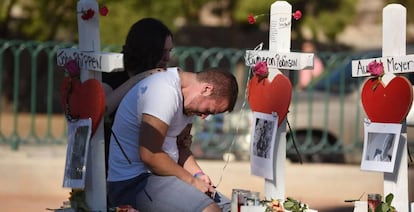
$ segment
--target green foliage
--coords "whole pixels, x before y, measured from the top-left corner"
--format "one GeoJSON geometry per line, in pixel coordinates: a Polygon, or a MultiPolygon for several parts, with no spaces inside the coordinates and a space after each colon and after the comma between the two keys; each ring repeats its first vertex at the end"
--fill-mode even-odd
{"type": "MultiPolygon", "coordinates": [[[[63,41],[68,41],[77,43],[78,39],[76,14],[77,0],[61,0],[57,1],[43,0],[29,1],[31,0],[7,0],[0,2],[0,37],[6,38],[35,40],[42,41],[54,40],[63,41]],[[11,12],[12,8],[21,12],[16,15],[11,12]]],[[[191,3],[187,3],[188,0],[173,1],[155,0],[97,0],[100,6],[107,5],[109,10],[108,16],[99,16],[100,24],[101,42],[104,44],[112,44],[119,45],[123,43],[130,26],[138,20],[145,17],[153,17],[162,20],[170,29],[175,30],[174,23],[176,17],[184,16],[191,20],[197,21],[195,17],[199,8],[206,0],[188,1],[191,3]]]]}
{"type": "Polygon", "coordinates": [[[77,211],[80,212],[87,212],[91,211],[88,206],[86,202],[86,198],[84,190],[73,189],[70,193],[70,195],[69,199],[71,203],[71,207],[77,211]]]}
{"type": "MultiPolygon", "coordinates": [[[[354,17],[356,13],[356,6],[357,0],[338,0],[334,1],[328,0],[291,0],[287,1],[292,5],[292,11],[300,10],[303,15],[301,19],[292,23],[293,36],[296,35],[299,40],[303,39],[302,30],[307,28],[311,33],[311,37],[315,39],[326,38],[330,41],[334,41],[337,34],[339,34],[348,24],[352,23],[354,17]]],[[[237,5],[238,11],[235,11],[235,18],[237,22],[247,25],[247,18],[248,14],[253,13],[254,15],[263,14],[269,14],[272,2],[262,1],[239,0],[237,5]]],[[[267,26],[269,21],[269,16],[261,18],[257,19],[258,25],[264,22],[267,26]]]]}
{"type": "MultiPolygon", "coordinates": [[[[240,1],[236,1],[236,5],[235,8],[233,15],[234,20],[240,24],[248,25],[247,18],[249,14],[259,15],[260,14],[269,14],[270,12],[270,7],[273,2],[271,1],[260,1],[242,0],[238,0],[240,1]]],[[[260,23],[265,22],[266,24],[269,22],[270,16],[263,16],[257,20],[257,23],[260,23]]]]}
{"type": "Polygon", "coordinates": [[[375,209],[375,212],[396,212],[396,211],[395,207],[391,205],[392,201],[394,197],[395,196],[391,193],[387,195],[385,199],[385,202],[382,201],[375,209]]]}
{"type": "Polygon", "coordinates": [[[1,8],[2,7],[0,19],[0,37],[9,38],[32,39],[41,41],[54,40],[57,35],[59,35],[61,29],[66,28],[70,28],[71,31],[76,31],[76,16],[70,16],[67,11],[75,10],[76,6],[76,2],[72,0],[61,0],[57,1],[41,0],[32,1],[16,0],[7,0],[0,3],[1,8]]]}
{"type": "MultiPolygon", "coordinates": [[[[130,26],[138,20],[145,17],[152,17],[162,20],[174,33],[183,25],[199,25],[199,11],[208,3],[214,2],[221,5],[221,8],[213,11],[214,14],[230,14],[232,26],[267,31],[269,19],[269,15],[261,16],[255,25],[248,25],[247,16],[251,13],[256,14],[269,14],[271,4],[275,1],[228,0],[224,5],[224,1],[210,0],[172,0],[168,1],[162,0],[97,0],[100,6],[107,5],[110,13],[105,17],[100,16],[101,41],[103,45],[113,44],[122,45],[130,26]]],[[[32,1],[28,0],[6,0],[0,2],[0,37],[7,38],[18,38],[42,41],[51,40],[77,42],[77,32],[76,7],[78,0],[61,0],[57,1],[43,0],[32,1]],[[12,15],[12,11],[21,11],[18,16],[12,15]]],[[[292,22],[292,33],[293,39],[302,39],[304,30],[311,31],[311,37],[318,40],[325,39],[333,42],[337,34],[341,32],[344,28],[354,20],[356,10],[357,0],[287,0],[292,6],[293,11],[298,10],[302,11],[303,15],[301,20],[292,22]]],[[[414,3],[410,0],[393,1],[400,2],[407,6],[407,10],[413,7],[414,3]]],[[[414,13],[407,13],[410,19],[414,13]]]]}
{"type": "MultiPolygon", "coordinates": [[[[298,10],[302,11],[303,15],[303,20],[300,20],[300,26],[296,26],[294,30],[304,29],[308,29],[311,33],[311,37],[317,40],[325,38],[329,41],[335,41],[336,35],[343,31],[344,28],[353,21],[356,13],[356,6],[357,0],[343,0],[333,1],[325,0],[321,1],[317,0],[297,0],[295,1],[291,1],[293,10],[298,10]]],[[[301,40],[301,37],[297,38],[301,40]]]]}
{"type": "Polygon", "coordinates": [[[304,212],[308,207],[307,205],[300,202],[290,197],[287,197],[285,202],[283,203],[283,207],[288,210],[294,212],[304,212]]]}
{"type": "MultiPolygon", "coordinates": [[[[207,0],[199,0],[195,1],[187,0],[172,0],[168,1],[162,0],[142,0],[138,1],[134,0],[123,0],[121,4],[119,0],[108,0],[103,3],[109,7],[109,15],[105,17],[100,17],[101,42],[104,44],[109,44],[122,45],[130,28],[130,26],[140,19],[147,17],[152,17],[160,20],[164,23],[171,29],[173,33],[178,29],[176,23],[178,19],[186,20],[188,24],[198,23],[198,11],[207,0]]],[[[98,0],[101,5],[103,4],[98,0]]]]}

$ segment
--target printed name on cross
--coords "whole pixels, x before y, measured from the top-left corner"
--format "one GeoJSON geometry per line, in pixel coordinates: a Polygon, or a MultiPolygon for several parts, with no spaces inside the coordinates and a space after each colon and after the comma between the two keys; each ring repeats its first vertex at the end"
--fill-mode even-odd
{"type": "Polygon", "coordinates": [[[285,69],[292,70],[299,70],[307,68],[313,68],[313,53],[297,53],[293,52],[285,53],[276,53],[271,51],[267,51],[247,50],[245,57],[245,64],[248,66],[254,66],[258,62],[262,61],[266,62],[269,68],[285,69]]]}
{"type": "Polygon", "coordinates": [[[359,60],[353,60],[352,63],[352,76],[355,77],[368,76],[371,74],[367,72],[368,68],[367,68],[369,63],[373,61],[379,61],[383,63],[384,67],[384,72],[387,73],[405,73],[414,72],[414,55],[408,55],[404,56],[394,56],[379,58],[374,58],[359,60]]]}

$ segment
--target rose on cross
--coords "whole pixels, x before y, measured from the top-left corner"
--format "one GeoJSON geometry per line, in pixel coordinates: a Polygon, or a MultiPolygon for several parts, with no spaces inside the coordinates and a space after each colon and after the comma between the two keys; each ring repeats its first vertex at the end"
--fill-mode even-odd
{"type": "Polygon", "coordinates": [[[88,20],[92,18],[93,18],[93,17],[95,13],[95,11],[91,9],[87,9],[89,10],[83,11],[82,12],[81,18],[84,20],[88,20]]]}
{"type": "MultiPolygon", "coordinates": [[[[254,15],[251,13],[250,13],[247,18],[248,23],[251,24],[255,24],[257,20],[258,17],[263,16],[268,14],[264,14],[254,15]]],[[[296,10],[292,15],[295,20],[299,20],[302,16],[302,12],[300,10],[296,10]]]]}
{"type": "Polygon", "coordinates": [[[370,62],[368,65],[367,70],[372,76],[381,77],[384,75],[384,67],[382,62],[378,62],[374,60],[375,61],[370,62]]]}
{"type": "Polygon", "coordinates": [[[258,61],[253,68],[253,73],[261,80],[268,77],[269,73],[268,69],[267,62],[263,61],[258,61]]]}
{"type": "Polygon", "coordinates": [[[254,24],[256,21],[256,16],[252,15],[254,14],[249,14],[247,18],[248,23],[250,24],[254,24]]]}
{"type": "Polygon", "coordinates": [[[382,61],[378,62],[374,60],[368,64],[367,71],[368,72],[372,75],[370,76],[375,76],[378,81],[373,85],[372,89],[375,90],[379,84],[380,83],[382,82],[382,78],[384,74],[384,67],[382,61]]]}
{"type": "Polygon", "coordinates": [[[109,12],[109,8],[108,10],[107,6],[102,6],[99,11],[101,16],[106,16],[109,12]]]}
{"type": "Polygon", "coordinates": [[[292,14],[292,15],[295,20],[299,20],[302,16],[302,12],[300,10],[296,10],[295,13],[292,14]]]}
{"type": "Polygon", "coordinates": [[[72,78],[74,78],[79,77],[80,73],[80,70],[78,64],[76,60],[72,59],[73,60],[69,60],[66,64],[65,62],[64,69],[65,67],[65,73],[66,73],[72,78]]]}
{"type": "MultiPolygon", "coordinates": [[[[86,10],[82,10],[81,13],[82,13],[81,18],[84,20],[88,20],[92,18],[93,18],[93,17],[95,13],[95,11],[93,9],[89,8],[89,9],[85,11],[86,10]]],[[[103,16],[107,16],[107,15],[109,12],[109,10],[107,6],[102,6],[99,10],[100,15],[103,16]]]]}

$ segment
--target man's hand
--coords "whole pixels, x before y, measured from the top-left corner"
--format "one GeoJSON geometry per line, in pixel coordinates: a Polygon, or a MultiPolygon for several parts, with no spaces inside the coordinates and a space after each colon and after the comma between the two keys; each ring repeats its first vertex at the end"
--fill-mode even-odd
{"type": "Polygon", "coordinates": [[[198,178],[202,180],[206,183],[210,185],[212,185],[211,178],[210,180],[209,176],[203,173],[202,174],[198,174],[194,177],[198,178]]]}
{"type": "Polygon", "coordinates": [[[199,178],[194,178],[193,182],[192,180],[192,185],[199,190],[204,193],[213,198],[216,192],[215,187],[207,183],[203,180],[199,178]]]}

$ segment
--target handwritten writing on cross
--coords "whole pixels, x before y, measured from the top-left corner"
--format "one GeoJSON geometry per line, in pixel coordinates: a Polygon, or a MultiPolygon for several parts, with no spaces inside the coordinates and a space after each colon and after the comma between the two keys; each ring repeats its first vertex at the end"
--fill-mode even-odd
{"type": "MultiPolygon", "coordinates": [[[[98,3],[94,0],[79,0],[77,4],[77,13],[79,40],[79,49],[71,48],[57,50],[57,66],[64,66],[70,60],[75,58],[81,70],[81,82],[91,78],[101,80],[101,72],[109,72],[123,68],[123,55],[119,53],[110,53],[100,52],[99,16],[99,10],[98,3]],[[81,17],[81,12],[90,9],[95,10],[95,15],[90,19],[84,21],[81,17]]],[[[105,146],[104,144],[103,121],[101,121],[100,125],[94,135],[91,139],[86,170],[86,179],[85,186],[86,202],[92,211],[107,211],[106,200],[105,158],[104,153],[105,146]]]]}
{"type": "MultiPolygon", "coordinates": [[[[384,75],[381,79],[386,86],[395,76],[394,74],[403,73],[414,72],[414,55],[406,55],[406,10],[402,5],[396,4],[390,4],[383,8],[383,39],[382,56],[384,57],[359,60],[352,60],[352,77],[363,77],[371,75],[367,71],[368,64],[372,61],[381,61],[384,65],[384,75]]],[[[394,169],[394,173],[384,173],[384,196],[392,192],[394,195],[393,205],[395,206],[397,211],[409,211],[408,206],[408,176],[407,135],[406,130],[403,131],[400,142],[404,142],[404,151],[403,149],[400,163],[395,164],[400,167],[394,169]]]]}
{"type": "MultiPolygon", "coordinates": [[[[314,57],[314,53],[302,53],[290,52],[291,36],[292,6],[288,2],[284,1],[276,1],[271,5],[270,18],[269,41],[269,50],[261,50],[261,45],[254,50],[246,50],[245,63],[248,66],[254,66],[259,61],[266,61],[269,69],[269,76],[271,80],[277,74],[281,74],[279,70],[299,70],[307,68],[313,68],[314,57]]],[[[265,179],[265,194],[266,198],[281,199],[285,199],[285,172],[286,150],[286,136],[284,136],[286,125],[284,121],[281,128],[280,126],[277,132],[283,134],[275,137],[280,138],[279,142],[274,142],[279,145],[274,148],[274,154],[273,180],[265,179]]]]}

